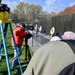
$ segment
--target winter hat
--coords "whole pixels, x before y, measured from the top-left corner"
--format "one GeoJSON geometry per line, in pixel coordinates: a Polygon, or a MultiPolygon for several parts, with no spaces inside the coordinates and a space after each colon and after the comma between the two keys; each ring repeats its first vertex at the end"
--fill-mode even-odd
{"type": "Polygon", "coordinates": [[[66,39],[71,40],[69,39],[75,40],[75,33],[71,31],[68,31],[64,32],[64,33],[61,37],[63,38],[61,39],[66,39]]]}

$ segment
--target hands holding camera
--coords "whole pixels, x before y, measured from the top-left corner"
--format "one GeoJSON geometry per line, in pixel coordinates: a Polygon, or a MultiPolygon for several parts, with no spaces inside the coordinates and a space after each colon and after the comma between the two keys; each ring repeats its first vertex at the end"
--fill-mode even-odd
{"type": "Polygon", "coordinates": [[[27,30],[27,35],[24,37],[27,39],[31,38],[33,35],[28,31],[27,30]]]}

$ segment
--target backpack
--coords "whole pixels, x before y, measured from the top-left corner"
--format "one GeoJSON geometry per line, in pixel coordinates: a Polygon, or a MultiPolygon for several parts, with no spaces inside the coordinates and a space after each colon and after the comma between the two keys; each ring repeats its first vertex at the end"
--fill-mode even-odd
{"type": "MultiPolygon", "coordinates": [[[[60,75],[75,75],[75,62],[73,63],[72,63],[64,68],[59,74],[60,75]]],[[[74,54],[75,54],[75,40],[61,40],[67,43],[71,48],[74,54]]]]}

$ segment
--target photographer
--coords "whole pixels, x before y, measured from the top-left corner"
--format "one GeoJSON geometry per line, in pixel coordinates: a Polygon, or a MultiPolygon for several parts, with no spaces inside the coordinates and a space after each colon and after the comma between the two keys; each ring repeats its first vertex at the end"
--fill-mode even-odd
{"type": "Polygon", "coordinates": [[[18,65],[18,60],[17,55],[20,54],[21,50],[21,47],[23,42],[23,38],[27,37],[25,36],[29,34],[29,32],[25,31],[25,24],[23,23],[21,23],[17,26],[16,27],[13,31],[15,41],[16,45],[16,49],[15,47],[13,39],[12,40],[12,44],[14,51],[14,57],[16,57],[12,62],[12,70],[15,70],[16,68],[17,63],[18,65]],[[17,47],[17,52],[16,50],[17,47]]]}

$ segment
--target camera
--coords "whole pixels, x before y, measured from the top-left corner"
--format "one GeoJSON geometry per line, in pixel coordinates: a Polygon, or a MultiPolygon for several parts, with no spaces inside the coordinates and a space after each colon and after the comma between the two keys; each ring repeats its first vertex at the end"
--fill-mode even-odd
{"type": "Polygon", "coordinates": [[[29,33],[24,37],[27,39],[31,38],[33,35],[30,33],[29,33]]]}

